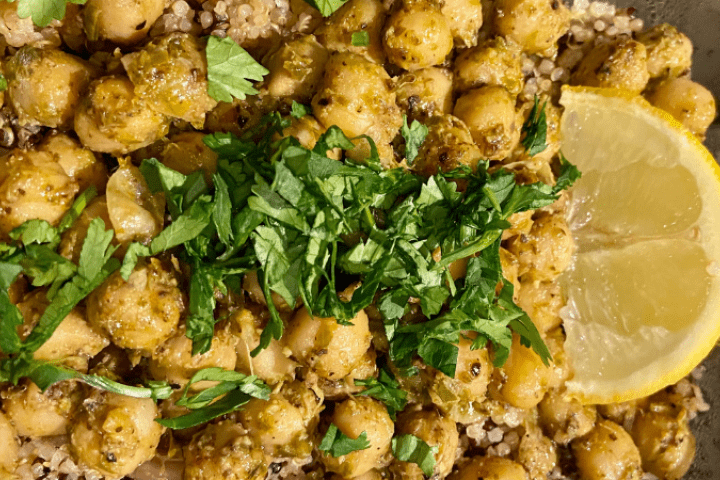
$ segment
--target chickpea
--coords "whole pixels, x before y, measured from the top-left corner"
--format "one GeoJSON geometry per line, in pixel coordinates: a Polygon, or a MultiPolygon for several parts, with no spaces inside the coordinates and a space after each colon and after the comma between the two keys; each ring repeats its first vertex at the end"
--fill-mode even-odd
{"type": "Polygon", "coordinates": [[[46,138],[38,148],[39,151],[49,153],[54,156],[67,175],[78,183],[80,192],[93,185],[99,192],[104,192],[108,177],[107,169],[104,163],[97,158],[93,152],[83,146],[76,140],[63,133],[56,133],[46,138]]]}
{"type": "Polygon", "coordinates": [[[642,461],[643,468],[664,480],[677,480],[683,477],[690,467],[695,456],[695,438],[689,427],[687,411],[682,408],[673,408],[667,404],[651,404],[649,411],[640,411],[636,417],[631,430],[632,437],[639,450],[642,461]]]}
{"type": "Polygon", "coordinates": [[[513,287],[514,287],[513,296],[514,301],[517,301],[520,289],[520,282],[518,277],[519,271],[519,263],[517,257],[502,246],[499,251],[500,260],[503,277],[512,283],[513,287]]]}
{"type": "Polygon", "coordinates": [[[139,399],[102,391],[95,390],[83,403],[83,408],[72,426],[70,438],[72,452],[79,462],[111,478],[122,477],[131,473],[141,464],[151,459],[154,455],[164,429],[155,420],[158,416],[158,410],[153,399],[139,399]]]}
{"type": "Polygon", "coordinates": [[[575,399],[565,397],[565,392],[552,388],[538,405],[539,419],[544,429],[555,442],[565,445],[576,438],[582,437],[592,430],[595,424],[597,414],[593,405],[583,405],[575,399]]]}
{"type": "Polygon", "coordinates": [[[447,20],[453,37],[455,46],[460,47],[471,47],[477,45],[479,31],[483,24],[483,10],[481,0],[445,0],[442,4],[441,11],[447,20]]]}
{"type": "Polygon", "coordinates": [[[270,345],[253,358],[251,354],[252,350],[258,346],[262,330],[269,318],[269,313],[265,310],[259,311],[259,309],[250,307],[241,309],[234,313],[230,319],[236,332],[237,340],[236,350],[237,358],[236,369],[244,373],[257,375],[261,379],[269,384],[273,385],[285,380],[294,378],[297,364],[289,358],[289,349],[284,349],[278,341],[274,339],[270,340],[270,345]]]}
{"type": "MultiPolygon", "coordinates": [[[[353,477],[352,480],[383,480],[383,475],[376,470],[372,470],[360,476],[353,477]]],[[[345,477],[339,475],[333,474],[330,478],[330,480],[350,480],[345,477]]],[[[400,478],[405,478],[404,476],[400,478]]]]}
{"type": "Polygon", "coordinates": [[[509,459],[498,457],[482,457],[476,456],[470,462],[466,464],[456,473],[449,478],[452,480],[528,480],[528,475],[521,465],[509,459]]]}
{"type": "Polygon", "coordinates": [[[702,140],[708,128],[715,118],[716,114],[716,102],[711,92],[701,85],[685,77],[668,80],[660,84],[652,93],[648,95],[648,99],[653,105],[666,111],[702,140]]]}
{"type": "Polygon", "coordinates": [[[502,240],[504,241],[521,234],[528,235],[533,223],[532,218],[534,211],[530,210],[527,211],[516,213],[512,215],[508,218],[508,222],[511,224],[510,228],[503,232],[502,240]]]}
{"type": "Polygon", "coordinates": [[[163,12],[165,5],[165,0],[88,0],[83,11],[85,29],[88,39],[92,41],[107,40],[120,45],[132,45],[146,37],[148,31],[163,12]]]}
{"type": "Polygon", "coordinates": [[[71,421],[76,409],[81,402],[82,398],[78,383],[72,379],[54,384],[44,392],[28,379],[21,381],[19,385],[10,387],[1,394],[3,410],[19,435],[34,438],[66,434],[71,425],[71,421]]]}
{"type": "Polygon", "coordinates": [[[491,160],[500,160],[508,156],[519,143],[522,122],[515,110],[515,100],[503,87],[486,86],[471,90],[460,97],[456,102],[453,113],[468,126],[474,140],[480,149],[482,157],[491,160]]]}
{"type": "MultiPolygon", "coordinates": [[[[456,424],[452,419],[439,413],[435,410],[407,410],[398,417],[396,425],[396,435],[411,434],[423,440],[431,447],[437,447],[438,451],[434,455],[436,462],[433,476],[440,478],[446,477],[452,470],[459,441],[459,437],[456,424]]],[[[413,463],[403,462],[396,459],[390,468],[399,478],[422,480],[424,477],[420,467],[413,463]]]]}
{"type": "Polygon", "coordinates": [[[576,464],[582,478],[588,480],[639,480],[642,476],[641,459],[640,454],[631,437],[621,426],[606,420],[600,420],[589,434],[572,442],[572,450],[575,456],[576,464]]]}
{"type": "Polygon", "coordinates": [[[637,35],[637,40],[645,45],[647,52],[647,67],[651,78],[666,77],[677,77],[689,70],[692,64],[693,45],[689,38],[672,25],[666,24],[661,24],[653,27],[648,30],[637,35]]]}
{"type": "Polygon", "coordinates": [[[320,43],[332,52],[349,52],[363,56],[369,61],[379,64],[385,63],[385,54],[382,44],[382,28],[386,18],[385,9],[381,1],[377,0],[349,0],[330,16],[315,32],[320,43]],[[352,46],[352,33],[363,31],[368,32],[369,42],[368,46],[352,46]]]}
{"type": "Polygon", "coordinates": [[[203,139],[206,135],[201,132],[189,131],[179,133],[174,135],[169,138],[169,142],[165,145],[160,155],[161,162],[166,166],[175,170],[185,175],[189,175],[197,171],[202,171],[208,184],[212,184],[212,177],[216,170],[218,155],[204,143],[203,139]]]}
{"type": "MultiPolygon", "coordinates": [[[[451,378],[434,369],[428,368],[424,374],[427,391],[433,403],[443,412],[453,420],[460,423],[470,423],[477,418],[479,405],[485,398],[492,370],[492,366],[487,348],[472,349],[472,339],[461,337],[458,343],[458,353],[455,376],[451,378]]],[[[469,338],[474,335],[464,332],[469,338]]]]}
{"type": "Polygon", "coordinates": [[[452,50],[453,46],[453,37],[448,20],[434,4],[420,0],[409,0],[404,3],[402,7],[389,16],[386,23],[383,39],[385,51],[390,62],[404,69],[412,71],[441,64],[452,50]]]}
{"type": "Polygon", "coordinates": [[[8,84],[8,92],[10,101],[21,125],[38,125],[66,129],[71,127],[75,111],[94,74],[93,69],[82,59],[56,49],[41,49],[25,46],[7,61],[5,68],[8,84]]]}
{"type": "Polygon", "coordinates": [[[524,51],[531,55],[553,51],[557,48],[556,42],[567,31],[570,18],[569,12],[562,2],[558,0],[497,0],[494,7],[495,14],[494,23],[497,33],[520,45],[524,51]]]}
{"type": "Polygon", "coordinates": [[[367,315],[363,309],[351,320],[352,326],[339,325],[334,317],[322,318],[312,316],[304,306],[292,318],[281,340],[290,348],[296,360],[309,367],[322,377],[331,380],[335,380],[345,377],[358,365],[369,348],[372,337],[369,330],[367,315]]]}
{"type": "Polygon", "coordinates": [[[270,56],[267,65],[269,72],[264,81],[269,94],[274,97],[288,97],[303,102],[308,102],[314,94],[323,75],[324,67],[329,55],[327,49],[319,43],[314,35],[307,35],[290,41],[282,45],[279,50],[270,56]]]}
{"type": "Polygon", "coordinates": [[[123,246],[135,241],[147,244],[162,230],[164,222],[165,204],[164,196],[160,194],[152,194],[149,189],[141,172],[128,161],[121,160],[119,168],[111,176],[107,184],[106,199],[108,215],[117,239],[123,246]]]}
{"type": "Polygon", "coordinates": [[[549,473],[554,469],[558,462],[558,455],[556,447],[552,440],[544,436],[541,431],[536,425],[526,422],[525,434],[522,435],[518,449],[517,460],[528,471],[530,480],[547,480],[549,473]]]}
{"type": "Polygon", "coordinates": [[[173,335],[177,328],[180,318],[185,314],[186,298],[179,286],[178,274],[169,266],[154,257],[146,261],[139,262],[126,282],[117,271],[108,277],[103,284],[90,295],[87,302],[88,318],[91,325],[106,332],[115,344],[123,348],[138,349],[142,354],[149,355],[161,344],[173,335]]]}
{"type": "MultiPolygon", "coordinates": [[[[298,119],[294,118],[290,118],[290,125],[283,130],[282,137],[278,136],[278,139],[291,136],[297,139],[303,147],[312,150],[321,136],[327,131],[312,115],[307,114],[298,119]]],[[[254,294],[253,302],[265,304],[264,297],[257,281],[257,274],[253,280],[250,272],[245,278],[252,280],[251,284],[252,288],[244,288],[253,296],[254,294]]],[[[335,149],[326,151],[325,155],[329,158],[340,160],[342,153],[341,149],[335,148],[335,149]]],[[[283,302],[274,302],[277,307],[283,303],[287,305],[281,297],[278,298],[283,302]]],[[[273,293],[273,299],[277,294],[273,293]]]]}
{"type": "Polygon", "coordinates": [[[523,346],[518,336],[514,335],[511,349],[507,360],[502,369],[497,369],[495,381],[500,381],[499,392],[504,400],[516,408],[529,409],[535,407],[543,398],[548,388],[550,369],[543,362],[540,356],[530,348],[523,346]]]}
{"type": "Polygon", "coordinates": [[[368,449],[356,451],[336,458],[324,453],[320,459],[328,470],[350,478],[360,476],[376,468],[386,465],[389,457],[391,440],[394,432],[394,425],[388,414],[384,405],[368,397],[351,397],[336,406],[332,416],[332,421],[342,433],[351,438],[357,438],[365,431],[370,445],[368,449]]]}
{"type": "Polygon", "coordinates": [[[516,96],[522,91],[524,84],[524,76],[522,72],[521,52],[519,47],[506,41],[503,37],[496,37],[478,46],[465,50],[456,58],[454,70],[457,90],[463,92],[486,85],[504,87],[511,95],[516,96]]]}
{"type": "Polygon", "coordinates": [[[572,376],[572,372],[568,362],[564,347],[565,339],[565,334],[562,327],[560,326],[548,331],[544,333],[544,341],[550,352],[552,359],[549,366],[548,388],[560,388],[565,385],[565,382],[572,376]]]}
{"type": "Polygon", "coordinates": [[[209,424],[202,433],[196,435],[188,446],[184,448],[185,465],[184,480],[261,480],[266,477],[268,469],[267,462],[260,446],[247,434],[242,426],[229,420],[224,420],[218,423],[209,424]]]}
{"type": "Polygon", "coordinates": [[[53,156],[45,152],[18,149],[0,158],[0,237],[4,237],[12,230],[28,220],[33,219],[45,220],[52,224],[56,224],[71,206],[79,189],[77,182],[69,177],[53,156]]]}
{"type": "Polygon", "coordinates": [[[428,133],[411,167],[413,171],[427,177],[437,174],[438,170],[449,171],[461,166],[468,166],[474,170],[482,156],[479,148],[474,144],[472,135],[464,122],[453,115],[438,115],[429,118],[425,124],[428,128],[428,133]]]}
{"type": "Polygon", "coordinates": [[[423,69],[404,73],[397,78],[395,86],[396,100],[401,109],[407,112],[408,117],[412,119],[427,117],[434,115],[441,115],[450,113],[452,109],[452,96],[453,74],[445,68],[429,67],[423,69]]]}
{"type": "Polygon", "coordinates": [[[571,80],[574,85],[584,85],[594,87],[621,88],[637,94],[644,90],[648,83],[649,77],[647,62],[647,51],[645,45],[634,40],[620,39],[610,43],[597,45],[583,58],[573,75],[571,80]]]}
{"type": "Polygon", "coordinates": [[[527,313],[537,328],[542,333],[547,332],[559,326],[562,322],[559,313],[560,309],[564,306],[564,300],[561,287],[558,282],[543,282],[534,281],[521,283],[517,304],[527,313]]]}
{"type": "MultiPolygon", "coordinates": [[[[234,371],[236,364],[235,346],[236,338],[225,328],[216,327],[211,344],[210,350],[202,354],[192,355],[193,341],[186,336],[186,330],[185,326],[180,326],[175,334],[161,345],[153,354],[149,366],[150,372],[155,379],[166,380],[170,383],[183,386],[187,384],[193,375],[202,368],[217,367],[234,371]]],[[[199,382],[192,385],[192,389],[199,390],[210,387],[209,382],[199,382]]]]}
{"type": "Polygon", "coordinates": [[[6,416],[0,410],[0,445],[4,445],[0,452],[0,474],[4,473],[8,475],[14,470],[18,459],[19,451],[19,441],[16,430],[6,416]]]}
{"type": "MultiPolygon", "coordinates": [[[[92,200],[73,224],[63,235],[59,246],[58,253],[68,259],[76,263],[78,262],[84,240],[85,240],[89,226],[93,219],[97,218],[101,218],[108,229],[112,225],[108,213],[106,196],[99,196],[92,200]]],[[[117,240],[115,237],[112,243],[117,245],[117,240]]]]}
{"type": "Polygon", "coordinates": [[[324,77],[319,90],[312,100],[313,115],[326,128],[337,124],[349,138],[365,134],[369,136],[378,144],[388,144],[396,135],[402,124],[402,118],[399,109],[395,103],[395,95],[391,89],[392,82],[384,68],[370,62],[358,55],[350,53],[333,54],[326,65],[324,77]]]}
{"type": "Polygon", "coordinates": [[[142,50],[124,56],[122,62],[129,77],[135,87],[135,95],[147,104],[149,108],[160,114],[182,119],[190,123],[196,128],[203,128],[206,113],[213,109],[218,103],[208,94],[207,65],[203,46],[198,38],[188,34],[175,32],[157,39],[145,46],[142,50]]]}
{"type": "Polygon", "coordinates": [[[74,128],[83,145],[96,152],[112,153],[116,155],[128,153],[150,144],[165,136],[169,129],[169,118],[149,108],[145,101],[135,95],[133,83],[129,79],[115,76],[102,78],[90,84],[88,95],[80,104],[75,114],[74,128]]]}
{"type": "MultiPolygon", "coordinates": [[[[258,275],[256,271],[246,273],[243,277],[243,290],[245,290],[252,301],[258,304],[267,306],[267,303],[262,288],[259,283],[258,275]]],[[[272,301],[277,310],[283,312],[291,312],[295,309],[287,304],[287,303],[282,296],[275,292],[271,292],[272,301]]]]}

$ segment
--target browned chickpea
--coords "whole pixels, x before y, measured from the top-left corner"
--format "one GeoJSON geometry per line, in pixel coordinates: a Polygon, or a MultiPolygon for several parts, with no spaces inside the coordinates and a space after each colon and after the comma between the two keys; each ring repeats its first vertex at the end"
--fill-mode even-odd
{"type": "Polygon", "coordinates": [[[641,43],[634,40],[620,39],[613,42],[597,45],[584,57],[571,79],[574,85],[582,85],[594,87],[621,88],[637,94],[644,90],[648,83],[649,78],[646,47],[641,43]]]}
{"type": "Polygon", "coordinates": [[[585,480],[638,480],[642,477],[641,459],[640,454],[630,435],[620,426],[610,421],[602,420],[596,424],[594,429],[585,436],[572,442],[572,450],[575,456],[576,464],[581,476],[585,480]]]}

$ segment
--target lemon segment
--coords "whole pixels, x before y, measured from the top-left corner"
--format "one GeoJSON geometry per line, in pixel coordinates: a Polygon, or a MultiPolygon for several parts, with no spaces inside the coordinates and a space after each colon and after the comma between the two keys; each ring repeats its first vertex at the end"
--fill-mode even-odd
{"type": "Polygon", "coordinates": [[[611,403],[643,397],[680,380],[702,361],[720,338],[720,167],[700,142],[672,117],[638,97],[618,90],[564,86],[560,102],[565,108],[561,123],[562,152],[584,174],[571,190],[568,219],[577,248],[571,266],[561,278],[568,305],[561,311],[567,336],[565,350],[575,376],[567,383],[569,393],[587,403],[611,403]]]}

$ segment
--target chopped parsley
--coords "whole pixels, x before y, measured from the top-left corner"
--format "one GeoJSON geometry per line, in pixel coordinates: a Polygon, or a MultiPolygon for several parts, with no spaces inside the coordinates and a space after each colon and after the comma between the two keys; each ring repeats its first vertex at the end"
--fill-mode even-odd
{"type": "MultiPolygon", "coordinates": [[[[17,14],[22,19],[30,17],[35,25],[42,27],[46,27],[54,20],[61,20],[65,17],[67,3],[81,4],[85,4],[87,0],[17,0],[17,14]]],[[[5,0],[9,2],[14,0],[5,0]]]]}
{"type": "Polygon", "coordinates": [[[369,46],[370,40],[369,33],[364,30],[359,31],[351,33],[351,42],[352,46],[364,47],[369,46]]]}
{"type": "Polygon", "coordinates": [[[1,74],[0,75],[0,92],[6,91],[8,87],[8,82],[5,76],[1,74]]]}
{"type": "Polygon", "coordinates": [[[403,125],[401,129],[401,134],[405,141],[405,154],[408,164],[411,165],[414,160],[418,155],[420,147],[428,134],[428,127],[416,120],[414,120],[409,126],[406,114],[403,117],[403,125]]]}
{"type": "Polygon", "coordinates": [[[399,384],[388,368],[385,366],[381,366],[377,378],[373,377],[364,380],[359,379],[354,381],[355,385],[362,386],[366,388],[356,395],[369,396],[383,402],[386,406],[390,417],[395,420],[396,414],[404,409],[407,403],[407,392],[401,389],[399,384]]]}
{"type": "Polygon", "coordinates": [[[331,456],[336,458],[357,451],[364,450],[370,448],[370,443],[367,438],[367,433],[364,431],[355,439],[350,438],[340,431],[336,425],[331,423],[325,435],[319,444],[318,449],[323,452],[327,453],[331,456]]]}
{"type": "Polygon", "coordinates": [[[411,434],[404,434],[392,438],[391,445],[393,454],[398,460],[417,464],[421,469],[427,478],[432,477],[436,463],[435,455],[439,451],[437,446],[430,446],[423,440],[411,434]]]}
{"type": "Polygon", "coordinates": [[[529,156],[534,156],[543,151],[547,148],[546,139],[547,132],[546,109],[547,101],[540,108],[539,99],[536,95],[534,99],[534,104],[529,114],[528,118],[525,122],[522,127],[521,133],[525,135],[522,140],[522,144],[525,148],[529,156]]]}
{"type": "Polygon", "coordinates": [[[247,96],[259,93],[249,80],[260,81],[270,72],[255,60],[252,56],[229,37],[221,38],[214,36],[209,36],[206,50],[206,57],[208,65],[208,94],[217,101],[232,102],[233,97],[242,100],[247,96]]]}
{"type": "Polygon", "coordinates": [[[349,0],[305,0],[309,5],[317,9],[321,13],[323,17],[328,17],[337,10],[345,3],[349,0]]]}
{"type": "Polygon", "coordinates": [[[303,104],[297,102],[293,100],[291,106],[291,110],[290,114],[294,119],[299,119],[310,113],[311,113],[311,108],[303,104]]]}

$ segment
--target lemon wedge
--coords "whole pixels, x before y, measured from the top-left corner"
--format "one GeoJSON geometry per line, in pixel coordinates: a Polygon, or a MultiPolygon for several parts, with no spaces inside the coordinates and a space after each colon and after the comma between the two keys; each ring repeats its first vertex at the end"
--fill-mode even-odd
{"type": "Polygon", "coordinates": [[[651,106],[645,99],[619,90],[576,87],[564,87],[560,102],[565,108],[561,123],[563,154],[583,172],[571,192],[568,219],[577,247],[572,265],[561,279],[568,303],[561,312],[567,336],[565,349],[575,376],[567,383],[568,393],[586,403],[612,403],[644,397],[683,378],[707,356],[720,337],[720,168],[706,148],[686,129],[665,112],[651,106]]]}

